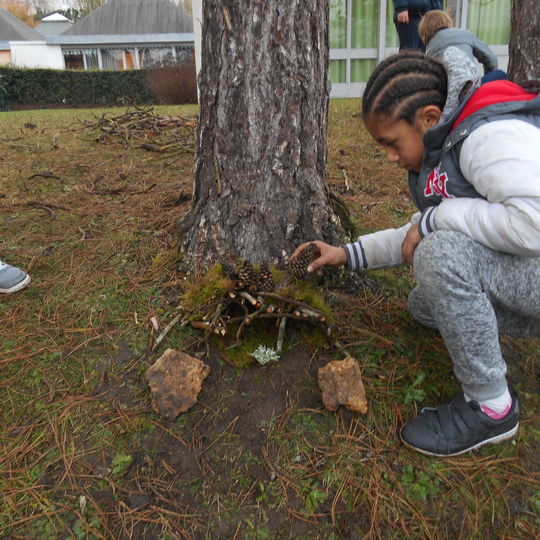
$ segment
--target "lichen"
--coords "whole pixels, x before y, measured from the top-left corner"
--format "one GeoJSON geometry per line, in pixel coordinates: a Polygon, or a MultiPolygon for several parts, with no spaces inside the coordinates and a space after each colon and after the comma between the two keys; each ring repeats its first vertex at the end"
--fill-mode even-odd
{"type": "Polygon", "coordinates": [[[265,365],[270,362],[274,362],[278,361],[280,357],[278,353],[273,348],[262,346],[264,345],[259,345],[252,353],[248,353],[260,364],[265,365]]]}

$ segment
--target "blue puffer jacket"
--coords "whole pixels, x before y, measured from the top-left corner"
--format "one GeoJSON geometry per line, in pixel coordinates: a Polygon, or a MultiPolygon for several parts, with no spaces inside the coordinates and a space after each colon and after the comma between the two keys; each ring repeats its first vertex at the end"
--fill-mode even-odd
{"type": "Polygon", "coordinates": [[[394,0],[394,17],[399,13],[406,10],[413,14],[423,14],[431,10],[441,10],[443,6],[442,0],[394,0]]]}

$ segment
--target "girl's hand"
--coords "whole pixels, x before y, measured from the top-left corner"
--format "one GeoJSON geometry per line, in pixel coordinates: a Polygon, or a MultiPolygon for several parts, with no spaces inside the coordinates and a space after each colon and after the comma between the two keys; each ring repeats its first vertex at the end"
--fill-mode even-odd
{"type": "Polygon", "coordinates": [[[413,264],[414,253],[418,245],[422,239],[419,232],[419,225],[415,224],[409,229],[402,244],[402,262],[407,263],[413,264]]]}
{"type": "Polygon", "coordinates": [[[308,267],[308,272],[318,272],[325,266],[331,266],[333,267],[347,264],[347,256],[344,247],[336,247],[325,243],[321,241],[314,241],[312,242],[307,242],[298,247],[289,259],[294,259],[311,243],[315,244],[319,253],[319,257],[313,260],[308,267]]]}

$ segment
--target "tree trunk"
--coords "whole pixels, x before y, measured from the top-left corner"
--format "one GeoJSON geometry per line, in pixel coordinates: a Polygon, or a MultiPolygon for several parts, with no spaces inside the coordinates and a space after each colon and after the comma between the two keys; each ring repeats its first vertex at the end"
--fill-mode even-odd
{"type": "Polygon", "coordinates": [[[326,186],[326,140],[329,87],[327,75],[329,53],[328,42],[328,0],[205,0],[203,7],[202,64],[199,81],[200,97],[200,121],[198,129],[194,192],[191,210],[179,225],[183,247],[196,272],[204,269],[215,260],[240,257],[256,263],[279,261],[283,251],[289,253],[304,240],[319,239],[339,243],[339,221],[330,208],[326,186]]]}
{"type": "Polygon", "coordinates": [[[511,23],[511,31],[509,47],[509,59],[508,74],[510,79],[515,82],[519,82],[540,77],[540,12],[538,0],[512,0],[511,23]]]}

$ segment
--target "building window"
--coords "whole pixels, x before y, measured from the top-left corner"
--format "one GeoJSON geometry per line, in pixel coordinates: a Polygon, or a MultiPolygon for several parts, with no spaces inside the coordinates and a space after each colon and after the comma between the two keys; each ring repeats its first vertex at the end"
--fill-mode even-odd
{"type": "Polygon", "coordinates": [[[99,68],[98,61],[98,53],[97,49],[83,49],[81,50],[64,50],[63,52],[66,69],[73,69],[84,70],[97,69],[99,68]]]}
{"type": "Polygon", "coordinates": [[[64,52],[64,57],[65,65],[66,69],[84,70],[84,56],[82,50],[69,50],[64,52]]]}
{"type": "Polygon", "coordinates": [[[346,0],[330,0],[330,25],[329,36],[330,48],[347,48],[347,4],[346,0]]]}
{"type": "Polygon", "coordinates": [[[376,59],[351,59],[351,64],[350,83],[361,83],[366,82],[374,69],[376,65],[376,59]]]}
{"type": "Polygon", "coordinates": [[[141,61],[141,67],[146,68],[158,67],[175,66],[183,64],[190,61],[193,56],[193,47],[189,46],[181,46],[161,47],[143,47],[139,49],[141,61]]]}
{"type": "Polygon", "coordinates": [[[378,3],[371,0],[351,0],[351,48],[376,48],[378,40],[378,21],[379,7],[378,3]]]}
{"type": "Polygon", "coordinates": [[[346,70],[346,60],[330,60],[329,73],[330,79],[332,83],[347,83],[346,70]]]}
{"type": "Polygon", "coordinates": [[[102,61],[103,70],[128,70],[137,68],[138,66],[137,49],[112,48],[108,48],[106,49],[101,49],[102,61]]]}
{"type": "Polygon", "coordinates": [[[491,45],[509,44],[510,35],[510,17],[511,9],[510,0],[469,0],[468,5],[467,28],[482,40],[491,45]]]}

